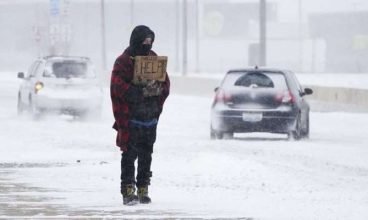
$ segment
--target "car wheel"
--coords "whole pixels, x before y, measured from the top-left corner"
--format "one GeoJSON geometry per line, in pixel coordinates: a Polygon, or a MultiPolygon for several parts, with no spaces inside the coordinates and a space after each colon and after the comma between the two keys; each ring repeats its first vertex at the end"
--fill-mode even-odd
{"type": "Polygon", "coordinates": [[[212,140],[219,139],[223,139],[224,135],[223,132],[215,131],[212,127],[211,125],[210,132],[210,137],[212,140]]]}
{"type": "Polygon", "coordinates": [[[301,123],[300,113],[299,116],[298,116],[296,121],[295,130],[291,131],[291,135],[294,140],[299,140],[302,138],[301,123]]]}
{"type": "Polygon", "coordinates": [[[211,140],[215,140],[216,139],[216,135],[215,131],[211,128],[210,129],[210,138],[211,140]]]}
{"type": "Polygon", "coordinates": [[[41,117],[41,113],[42,113],[37,107],[32,100],[31,95],[29,98],[29,107],[28,105],[29,112],[34,120],[39,120],[41,117]]]}
{"type": "Polygon", "coordinates": [[[31,114],[33,113],[32,104],[32,100],[31,95],[29,95],[28,100],[28,105],[26,107],[28,113],[31,114]]]}
{"type": "Polygon", "coordinates": [[[232,132],[227,132],[223,133],[223,138],[226,139],[233,139],[234,137],[234,133],[232,132]]]}
{"type": "Polygon", "coordinates": [[[98,121],[102,119],[102,108],[97,108],[93,110],[87,110],[76,113],[76,116],[80,116],[78,117],[82,120],[89,121],[98,121]]]}
{"type": "Polygon", "coordinates": [[[303,136],[302,134],[303,138],[304,138],[308,139],[309,137],[310,130],[309,121],[309,116],[307,116],[306,125],[306,127],[304,131],[303,132],[303,136]]]}
{"type": "Polygon", "coordinates": [[[223,139],[224,137],[224,133],[222,132],[216,132],[215,135],[216,133],[216,138],[219,139],[223,139]]]}
{"type": "Polygon", "coordinates": [[[21,99],[20,95],[18,95],[17,106],[17,113],[18,115],[22,115],[24,111],[24,106],[22,102],[21,103],[21,99]]]}

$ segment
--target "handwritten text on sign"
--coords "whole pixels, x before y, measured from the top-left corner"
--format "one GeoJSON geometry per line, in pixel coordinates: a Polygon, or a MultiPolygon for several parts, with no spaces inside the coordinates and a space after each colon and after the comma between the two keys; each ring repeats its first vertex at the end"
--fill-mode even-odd
{"type": "Polygon", "coordinates": [[[166,76],[167,60],[167,56],[136,56],[135,59],[134,75],[133,82],[138,84],[147,82],[147,80],[152,80],[165,81],[166,76]]]}

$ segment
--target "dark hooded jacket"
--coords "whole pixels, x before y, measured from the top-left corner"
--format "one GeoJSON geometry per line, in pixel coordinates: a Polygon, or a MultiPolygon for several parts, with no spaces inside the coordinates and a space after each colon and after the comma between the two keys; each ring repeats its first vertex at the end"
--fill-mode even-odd
{"type": "Polygon", "coordinates": [[[122,151],[127,151],[130,134],[129,124],[131,120],[145,121],[149,121],[153,119],[158,119],[162,111],[163,105],[168,95],[169,95],[170,83],[168,75],[166,73],[166,80],[161,84],[162,90],[163,88],[161,95],[152,97],[144,97],[143,94],[142,87],[136,86],[132,82],[134,71],[134,56],[141,55],[157,56],[155,52],[151,50],[145,53],[143,48],[141,46],[146,37],[151,37],[153,42],[155,37],[154,32],[145,26],[141,25],[136,27],[133,31],[130,38],[130,45],[116,60],[112,71],[110,89],[110,94],[112,102],[112,107],[115,120],[113,127],[117,132],[116,145],[121,148],[122,151]]]}

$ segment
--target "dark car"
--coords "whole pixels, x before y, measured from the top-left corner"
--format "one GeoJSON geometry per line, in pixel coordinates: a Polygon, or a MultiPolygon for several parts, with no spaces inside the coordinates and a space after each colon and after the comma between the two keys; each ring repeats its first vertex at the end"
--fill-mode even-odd
{"type": "Polygon", "coordinates": [[[220,86],[215,89],[216,94],[212,105],[211,114],[211,126],[210,131],[211,139],[222,139],[223,137],[232,138],[234,133],[255,132],[284,133],[296,140],[309,137],[309,113],[310,109],[309,105],[305,99],[305,95],[313,94],[310,88],[303,89],[299,83],[294,73],[290,71],[271,69],[256,68],[252,69],[244,69],[230,70],[225,76],[220,86]]]}

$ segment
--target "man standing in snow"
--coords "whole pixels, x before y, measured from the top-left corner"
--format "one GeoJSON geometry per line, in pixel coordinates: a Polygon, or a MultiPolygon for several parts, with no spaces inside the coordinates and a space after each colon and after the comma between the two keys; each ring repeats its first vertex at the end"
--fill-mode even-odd
{"type": "Polygon", "coordinates": [[[132,205],[138,203],[150,203],[151,199],[148,195],[148,187],[152,175],[151,166],[153,147],[156,137],[157,124],[165,101],[169,94],[170,82],[167,73],[165,82],[152,81],[146,85],[139,85],[133,84],[134,64],[134,60],[135,56],[158,56],[155,52],[151,50],[155,37],[154,32],[146,26],[141,25],[134,28],[131,35],[129,47],[115,61],[111,77],[110,93],[112,102],[113,113],[115,118],[115,122],[113,126],[117,133],[116,145],[122,150],[121,169],[121,190],[124,205],[132,205]],[[137,175],[135,178],[135,167],[134,163],[138,159],[137,175]],[[135,192],[135,186],[138,188],[136,196],[135,192]]]}

